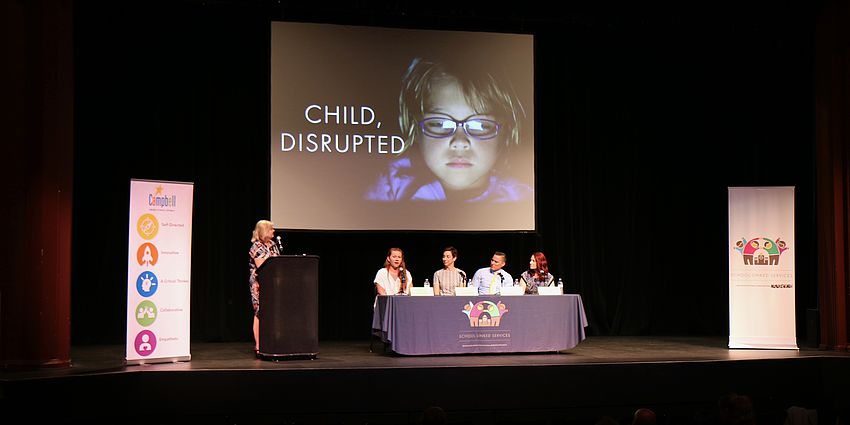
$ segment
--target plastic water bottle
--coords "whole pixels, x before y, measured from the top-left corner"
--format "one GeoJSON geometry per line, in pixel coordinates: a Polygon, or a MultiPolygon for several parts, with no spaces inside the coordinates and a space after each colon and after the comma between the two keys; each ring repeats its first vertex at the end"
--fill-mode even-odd
{"type": "Polygon", "coordinates": [[[427,279],[425,279],[424,283],[424,287],[428,288],[429,287],[431,286],[429,280],[427,279]]]}
{"type": "Polygon", "coordinates": [[[514,280],[514,286],[519,286],[519,280],[518,278],[514,280]]]}
{"type": "Polygon", "coordinates": [[[563,283],[562,278],[559,277],[558,281],[557,286],[562,294],[563,294],[563,283]]]}

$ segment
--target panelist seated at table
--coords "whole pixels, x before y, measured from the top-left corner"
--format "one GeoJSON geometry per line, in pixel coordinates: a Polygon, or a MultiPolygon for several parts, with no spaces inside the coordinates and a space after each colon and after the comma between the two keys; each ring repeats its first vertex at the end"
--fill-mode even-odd
{"type": "Polygon", "coordinates": [[[458,252],[456,248],[452,247],[446,247],[443,251],[442,260],[444,267],[433,274],[433,286],[434,295],[455,296],[455,288],[465,286],[466,276],[464,271],[455,267],[455,263],[457,259],[458,252]]]}
{"type": "Polygon", "coordinates": [[[408,294],[413,281],[412,275],[406,268],[403,255],[403,251],[399,248],[390,248],[387,255],[383,268],[378,270],[374,279],[377,295],[385,295],[408,294]]]}
{"type": "Polygon", "coordinates": [[[547,260],[545,256],[542,252],[536,252],[530,257],[529,270],[522,272],[520,279],[520,284],[525,294],[529,294],[538,295],[538,287],[545,287],[554,286],[554,276],[549,273],[547,260]]]}
{"type": "Polygon", "coordinates": [[[506,265],[506,254],[496,251],[491,259],[489,268],[485,267],[477,270],[469,284],[472,287],[477,287],[479,295],[499,295],[502,287],[509,287],[513,285],[513,277],[502,268],[506,265]]]}

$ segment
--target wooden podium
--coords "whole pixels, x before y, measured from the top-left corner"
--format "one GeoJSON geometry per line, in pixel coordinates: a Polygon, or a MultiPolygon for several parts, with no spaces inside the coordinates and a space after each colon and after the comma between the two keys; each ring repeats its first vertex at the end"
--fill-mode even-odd
{"type": "Polygon", "coordinates": [[[318,351],[318,265],[319,257],[314,255],[284,255],[270,258],[258,269],[258,280],[260,284],[260,322],[259,357],[268,360],[277,360],[298,357],[316,358],[318,351]]]}

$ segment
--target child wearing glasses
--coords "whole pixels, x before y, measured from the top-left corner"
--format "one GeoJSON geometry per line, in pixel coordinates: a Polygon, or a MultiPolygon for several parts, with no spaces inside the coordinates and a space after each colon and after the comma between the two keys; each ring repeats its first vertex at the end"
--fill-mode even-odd
{"type": "Polygon", "coordinates": [[[532,194],[531,186],[500,175],[499,169],[507,165],[506,152],[521,142],[520,133],[524,111],[509,82],[501,80],[488,71],[471,71],[468,57],[465,62],[436,61],[414,58],[403,78],[399,103],[400,111],[399,122],[405,142],[404,153],[392,161],[388,171],[380,175],[377,182],[369,188],[365,198],[377,201],[439,201],[452,200],[500,202],[513,202],[529,198],[532,194]],[[421,166],[421,162],[427,166],[427,172],[421,166]]]}

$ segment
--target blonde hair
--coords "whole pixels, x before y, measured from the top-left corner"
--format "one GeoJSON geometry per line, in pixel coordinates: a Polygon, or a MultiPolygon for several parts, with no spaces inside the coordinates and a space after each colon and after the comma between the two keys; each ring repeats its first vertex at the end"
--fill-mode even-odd
{"type": "Polygon", "coordinates": [[[521,121],[525,116],[525,111],[509,81],[502,80],[490,72],[477,72],[467,69],[469,64],[464,62],[460,64],[450,60],[445,62],[425,60],[421,58],[414,58],[410,64],[402,80],[402,88],[399,98],[399,122],[405,141],[404,151],[415,143],[419,126],[418,122],[422,119],[435,86],[444,82],[455,82],[461,88],[464,98],[478,114],[494,114],[505,129],[504,134],[506,146],[521,144],[521,121]]]}
{"type": "Polygon", "coordinates": [[[258,221],[252,234],[251,242],[267,241],[267,237],[270,231],[274,229],[274,223],[268,220],[261,220],[258,221]]]}

